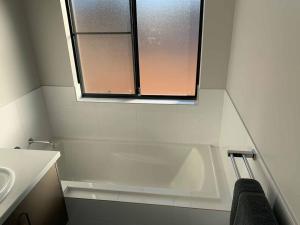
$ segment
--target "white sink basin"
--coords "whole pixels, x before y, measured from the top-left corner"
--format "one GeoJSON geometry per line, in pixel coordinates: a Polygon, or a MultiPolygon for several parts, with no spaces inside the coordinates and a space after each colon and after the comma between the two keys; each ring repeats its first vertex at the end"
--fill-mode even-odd
{"type": "Polygon", "coordinates": [[[0,167],[0,202],[4,200],[7,196],[11,190],[14,184],[15,180],[15,173],[11,169],[4,167],[0,167]]]}

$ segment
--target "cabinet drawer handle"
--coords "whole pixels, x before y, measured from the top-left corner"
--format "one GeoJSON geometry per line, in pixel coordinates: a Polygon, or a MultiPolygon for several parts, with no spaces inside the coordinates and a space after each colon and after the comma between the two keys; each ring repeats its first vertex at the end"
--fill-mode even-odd
{"type": "Polygon", "coordinates": [[[19,217],[18,224],[21,225],[31,225],[31,223],[28,213],[21,213],[19,217]]]}

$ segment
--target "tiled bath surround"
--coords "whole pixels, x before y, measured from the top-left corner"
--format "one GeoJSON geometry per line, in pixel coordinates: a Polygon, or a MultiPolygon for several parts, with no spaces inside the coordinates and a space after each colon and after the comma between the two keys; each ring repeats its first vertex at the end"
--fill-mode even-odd
{"type": "Polygon", "coordinates": [[[60,138],[103,140],[108,140],[145,141],[149,141],[165,143],[184,143],[189,144],[193,143],[218,145],[221,121],[224,90],[200,90],[199,103],[196,105],[189,105],[185,106],[179,105],[156,105],[134,104],[98,103],[76,102],[76,98],[74,88],[70,87],[52,87],[48,86],[43,88],[45,98],[50,117],[51,124],[55,137],[60,138]]]}

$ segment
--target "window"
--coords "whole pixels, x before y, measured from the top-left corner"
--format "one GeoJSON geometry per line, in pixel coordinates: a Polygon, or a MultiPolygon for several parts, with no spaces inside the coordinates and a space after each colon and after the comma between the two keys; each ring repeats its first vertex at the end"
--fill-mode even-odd
{"type": "Polygon", "coordinates": [[[82,97],[107,98],[131,98],[170,99],[195,99],[197,95],[197,89],[199,81],[199,67],[202,14],[202,7],[201,0],[70,0],[66,0],[74,55],[77,72],[77,81],[80,85],[82,97]]]}

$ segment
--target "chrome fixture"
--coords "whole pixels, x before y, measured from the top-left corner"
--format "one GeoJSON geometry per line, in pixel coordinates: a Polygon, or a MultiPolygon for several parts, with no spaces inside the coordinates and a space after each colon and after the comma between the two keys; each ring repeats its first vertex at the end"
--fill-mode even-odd
{"type": "Polygon", "coordinates": [[[235,158],[242,158],[243,160],[249,175],[251,179],[255,179],[253,172],[248,161],[248,158],[252,158],[254,161],[256,158],[256,154],[254,150],[250,151],[239,151],[229,150],[228,153],[228,157],[230,157],[237,179],[240,179],[241,177],[235,158]]]}
{"type": "Polygon", "coordinates": [[[56,147],[56,143],[52,141],[48,140],[39,140],[31,138],[28,139],[28,144],[29,146],[33,144],[42,144],[49,145],[54,148],[56,147]]]}

